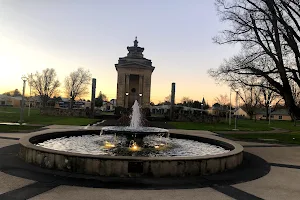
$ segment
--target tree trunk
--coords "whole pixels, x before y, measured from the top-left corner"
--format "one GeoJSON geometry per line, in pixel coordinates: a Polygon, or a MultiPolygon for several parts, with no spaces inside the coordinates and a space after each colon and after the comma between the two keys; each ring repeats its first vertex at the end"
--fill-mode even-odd
{"type": "Polygon", "coordinates": [[[287,92],[286,93],[285,91],[284,96],[285,103],[289,113],[290,113],[292,119],[295,120],[300,118],[300,108],[296,106],[293,96],[287,92]]]}
{"type": "MultiPolygon", "coordinates": [[[[291,88],[290,84],[286,75],[287,74],[280,74],[282,82],[282,87],[280,91],[280,92],[283,97],[283,98],[285,101],[286,108],[287,108],[290,115],[293,120],[298,119],[300,118],[300,108],[296,106],[295,101],[291,88]]],[[[279,70],[280,72],[280,68],[278,68],[279,70]]]]}
{"type": "Polygon", "coordinates": [[[266,107],[265,105],[266,113],[266,121],[268,121],[270,116],[269,109],[269,105],[267,105],[266,107]]]}
{"type": "Polygon", "coordinates": [[[41,98],[42,102],[42,107],[45,108],[46,107],[48,98],[46,96],[42,96],[41,98]]]}
{"type": "Polygon", "coordinates": [[[74,99],[72,97],[70,100],[70,109],[72,110],[73,109],[74,99]]]}

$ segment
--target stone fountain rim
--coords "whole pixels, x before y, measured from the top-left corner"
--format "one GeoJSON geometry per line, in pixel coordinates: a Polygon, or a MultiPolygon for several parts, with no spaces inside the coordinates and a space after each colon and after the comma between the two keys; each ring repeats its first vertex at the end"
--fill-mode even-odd
{"type": "MultiPolygon", "coordinates": [[[[120,156],[94,155],[68,152],[49,149],[37,146],[30,142],[30,139],[41,136],[41,137],[53,134],[54,133],[62,133],[60,134],[71,132],[71,133],[78,132],[93,132],[96,130],[90,130],[76,129],[72,130],[48,130],[31,133],[23,137],[19,141],[20,145],[28,149],[35,150],[40,152],[59,155],[63,155],[67,157],[71,157],[88,158],[92,159],[115,160],[139,161],[186,161],[201,160],[205,160],[217,158],[224,158],[233,156],[239,154],[243,152],[243,148],[241,145],[230,140],[213,135],[201,135],[194,133],[176,133],[171,130],[169,132],[170,134],[182,136],[193,136],[193,137],[210,139],[220,143],[224,143],[234,148],[228,152],[221,154],[214,155],[196,156],[190,157],[186,156],[178,157],[142,157],[120,156]]],[[[68,136],[67,134],[64,136],[68,136]]]]}

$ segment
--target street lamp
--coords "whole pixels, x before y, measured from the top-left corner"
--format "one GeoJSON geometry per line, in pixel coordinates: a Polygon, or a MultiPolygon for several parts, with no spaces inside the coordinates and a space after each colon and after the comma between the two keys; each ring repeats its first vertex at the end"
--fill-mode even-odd
{"type": "Polygon", "coordinates": [[[201,120],[203,116],[203,103],[201,103],[201,120]]]}
{"type": "Polygon", "coordinates": [[[28,114],[28,118],[30,116],[31,102],[31,93],[32,79],[32,72],[28,81],[30,90],[29,103],[28,114]]]}
{"type": "Polygon", "coordinates": [[[230,90],[230,104],[229,117],[229,126],[231,126],[231,88],[230,90]]]}
{"type": "Polygon", "coordinates": [[[27,77],[23,76],[21,78],[23,81],[23,92],[21,106],[20,114],[20,118],[19,122],[21,125],[24,121],[23,119],[24,107],[24,102],[25,88],[26,83],[27,79],[27,77]]]}
{"type": "Polygon", "coordinates": [[[235,120],[235,129],[233,130],[237,130],[237,116],[238,112],[237,114],[238,108],[238,89],[235,90],[236,94],[236,107],[235,120]]]}
{"type": "Polygon", "coordinates": [[[269,105],[269,126],[271,123],[271,105],[269,105]]]}

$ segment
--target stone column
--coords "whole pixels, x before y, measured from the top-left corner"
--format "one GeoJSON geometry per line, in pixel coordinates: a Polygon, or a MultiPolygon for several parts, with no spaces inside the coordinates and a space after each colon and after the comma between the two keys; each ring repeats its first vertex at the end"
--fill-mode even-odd
{"type": "Polygon", "coordinates": [[[171,94],[171,100],[170,115],[170,119],[173,120],[174,116],[174,112],[175,98],[175,83],[172,83],[171,94]]]}
{"type": "Polygon", "coordinates": [[[125,74],[125,108],[128,108],[129,98],[129,88],[130,74],[125,74]],[[127,92],[128,95],[126,95],[127,92]]]}
{"type": "Polygon", "coordinates": [[[95,101],[95,96],[96,84],[96,80],[94,77],[92,80],[92,92],[91,96],[92,94],[91,99],[91,110],[90,117],[92,117],[93,119],[94,115],[95,101]]]}
{"type": "Polygon", "coordinates": [[[148,108],[150,105],[150,97],[151,81],[151,73],[147,73],[149,74],[145,74],[143,80],[143,106],[148,108]]]}
{"type": "Polygon", "coordinates": [[[123,73],[118,73],[118,77],[117,90],[117,106],[124,107],[125,107],[125,97],[126,99],[125,94],[125,74],[123,73]]]}

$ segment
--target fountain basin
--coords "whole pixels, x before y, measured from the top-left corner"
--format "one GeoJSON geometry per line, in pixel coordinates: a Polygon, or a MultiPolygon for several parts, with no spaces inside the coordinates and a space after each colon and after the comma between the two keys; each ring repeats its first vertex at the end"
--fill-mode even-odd
{"type": "Polygon", "coordinates": [[[220,146],[231,151],[222,154],[206,156],[182,157],[143,157],[121,156],[94,155],[65,152],[43,148],[35,145],[36,144],[51,139],[68,136],[76,136],[98,134],[99,131],[94,130],[52,131],[47,130],[33,133],[30,134],[20,140],[20,151],[19,156],[27,162],[46,168],[78,173],[97,175],[101,176],[134,177],[146,176],[153,177],[179,177],[205,175],[221,172],[228,170],[233,169],[242,163],[243,155],[243,147],[235,142],[212,135],[200,135],[182,132],[181,134],[169,132],[171,137],[182,139],[189,139],[203,142],[215,145],[220,146]]]}

